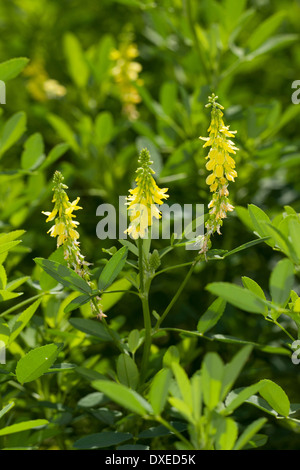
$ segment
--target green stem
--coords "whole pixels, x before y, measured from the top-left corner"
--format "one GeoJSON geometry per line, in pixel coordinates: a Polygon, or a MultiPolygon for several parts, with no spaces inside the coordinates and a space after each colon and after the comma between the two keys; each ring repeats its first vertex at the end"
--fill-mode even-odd
{"type": "Polygon", "coordinates": [[[171,309],[178,299],[184,289],[190,278],[192,274],[196,264],[198,261],[199,257],[196,257],[191,266],[187,274],[176,293],[167,307],[161,316],[157,321],[156,325],[155,326],[155,330],[158,330],[161,324],[165,319],[171,309]]]}
{"type": "Polygon", "coordinates": [[[141,295],[143,314],[145,333],[144,345],[141,366],[140,382],[143,384],[145,380],[148,369],[148,365],[149,361],[151,344],[151,320],[149,306],[148,298],[148,294],[146,293],[141,295]]]}
{"type": "Polygon", "coordinates": [[[60,294],[60,292],[55,293],[43,292],[45,293],[38,294],[23,301],[12,307],[8,309],[4,312],[0,314],[0,317],[11,313],[23,307],[33,301],[46,295],[51,295],[60,294]]]}
{"type": "Polygon", "coordinates": [[[153,276],[153,278],[161,274],[172,270],[177,269],[188,266],[189,266],[194,263],[192,262],[186,262],[188,263],[184,263],[177,265],[168,267],[160,270],[156,272],[153,276]]]}
{"type": "Polygon", "coordinates": [[[143,239],[139,238],[138,241],[139,258],[138,261],[139,266],[140,286],[139,291],[142,304],[143,317],[144,323],[145,335],[143,352],[141,365],[140,382],[142,386],[145,381],[148,368],[151,344],[151,330],[152,330],[150,313],[148,296],[149,290],[149,282],[147,282],[147,287],[145,284],[145,278],[143,256],[143,239]]]}
{"type": "Polygon", "coordinates": [[[293,336],[278,322],[276,321],[278,320],[273,320],[273,323],[277,326],[284,332],[285,332],[288,337],[294,342],[295,341],[295,337],[294,339],[293,336]]]}
{"type": "Polygon", "coordinates": [[[142,238],[139,238],[138,241],[138,249],[139,255],[138,260],[139,268],[140,286],[140,292],[143,293],[144,291],[144,274],[143,255],[143,242],[142,238]]]}
{"type": "MultiPolygon", "coordinates": [[[[104,317],[102,317],[101,320],[110,336],[111,336],[112,340],[115,345],[120,351],[122,354],[124,351],[124,349],[118,338],[116,338],[113,330],[110,329],[104,317]]],[[[92,301],[95,308],[99,316],[100,317],[101,317],[101,313],[96,300],[97,299],[93,298],[92,301]]]]}
{"type": "Polygon", "coordinates": [[[167,421],[160,416],[157,416],[156,419],[159,422],[170,431],[188,447],[188,449],[193,450],[193,447],[189,441],[167,421]]]}

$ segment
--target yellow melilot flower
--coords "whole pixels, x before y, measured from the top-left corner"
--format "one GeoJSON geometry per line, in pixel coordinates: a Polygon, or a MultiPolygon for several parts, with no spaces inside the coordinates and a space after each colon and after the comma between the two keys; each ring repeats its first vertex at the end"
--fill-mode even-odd
{"type": "Polygon", "coordinates": [[[110,56],[112,61],[114,61],[114,66],[112,69],[112,74],[118,87],[120,98],[123,104],[123,112],[130,120],[134,120],[138,118],[139,114],[136,108],[136,104],[140,103],[141,98],[134,84],[135,83],[141,85],[143,82],[139,77],[142,67],[140,63],[134,60],[139,55],[138,50],[136,45],[125,41],[121,45],[119,50],[115,49],[112,51],[110,56]]]}
{"type": "Polygon", "coordinates": [[[237,175],[235,168],[235,162],[232,156],[238,149],[230,138],[234,138],[236,131],[230,131],[229,126],[225,126],[223,119],[223,106],[216,102],[217,96],[213,95],[209,98],[209,102],[205,107],[211,107],[211,123],[208,129],[209,137],[199,137],[206,142],[202,147],[211,147],[207,157],[206,169],[212,173],[206,178],[206,182],[210,187],[210,191],[213,193],[212,198],[208,206],[209,210],[209,218],[205,224],[206,232],[202,242],[202,246],[200,253],[206,253],[210,246],[210,238],[214,232],[221,233],[220,229],[223,223],[223,219],[227,217],[227,212],[235,209],[230,203],[228,198],[229,194],[228,187],[229,182],[234,182],[237,175]]]}
{"type": "Polygon", "coordinates": [[[136,188],[128,190],[130,194],[127,198],[128,202],[128,210],[130,218],[130,223],[129,228],[125,231],[135,239],[140,238],[144,238],[148,230],[148,227],[152,225],[154,219],[158,219],[161,218],[161,213],[155,204],[162,205],[163,203],[163,199],[170,197],[166,194],[168,188],[159,189],[152,175],[155,173],[151,166],[153,162],[150,159],[150,154],[147,149],[143,149],[140,153],[139,160],[140,167],[136,171],[137,175],[136,180],[136,188]]]}
{"type": "MultiPolygon", "coordinates": [[[[53,187],[54,195],[52,201],[54,205],[52,212],[41,212],[47,216],[46,222],[55,221],[55,222],[48,232],[51,237],[57,237],[57,248],[63,245],[64,251],[64,257],[69,267],[75,270],[75,272],[88,282],[87,283],[91,284],[90,280],[89,263],[85,261],[84,257],[80,251],[79,234],[76,228],[79,222],[73,220],[75,217],[74,211],[77,210],[82,209],[78,204],[80,199],[79,197],[71,203],[65,191],[68,187],[63,182],[63,175],[58,171],[56,171],[53,180],[54,185],[53,187]]],[[[100,306],[96,309],[95,305],[91,302],[92,311],[97,313],[98,319],[106,316],[101,310],[100,306]]],[[[101,298],[96,298],[97,303],[101,301],[101,298]]]]}
{"type": "Polygon", "coordinates": [[[29,78],[26,85],[30,93],[35,100],[42,102],[44,102],[50,99],[57,99],[61,98],[66,95],[67,91],[65,87],[56,80],[50,78],[44,67],[43,62],[39,61],[33,61],[24,70],[23,74],[29,78]]]}

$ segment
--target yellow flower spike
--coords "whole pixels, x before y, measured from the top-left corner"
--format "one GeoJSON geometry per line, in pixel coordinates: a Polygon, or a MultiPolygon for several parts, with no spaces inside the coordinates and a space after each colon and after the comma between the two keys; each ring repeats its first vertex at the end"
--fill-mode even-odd
{"type": "Polygon", "coordinates": [[[139,78],[139,74],[142,70],[142,67],[140,63],[134,60],[139,54],[137,46],[133,43],[130,42],[130,38],[128,38],[121,43],[120,50],[113,50],[110,55],[111,60],[115,63],[111,72],[117,86],[118,94],[122,103],[122,110],[129,120],[134,121],[140,116],[136,108],[136,105],[141,102],[141,98],[134,84],[142,85],[143,81],[139,78]]]}
{"type": "Polygon", "coordinates": [[[202,246],[199,253],[206,254],[211,245],[210,237],[216,232],[221,235],[220,229],[223,223],[223,219],[227,217],[227,212],[234,210],[234,206],[230,203],[228,198],[229,194],[228,187],[228,182],[234,182],[237,175],[235,168],[235,162],[232,155],[236,154],[237,148],[232,140],[227,138],[235,138],[236,131],[230,131],[229,126],[225,126],[223,119],[223,106],[216,102],[218,97],[212,94],[206,107],[211,107],[211,122],[208,129],[209,137],[199,137],[206,142],[203,147],[211,147],[207,157],[206,169],[211,172],[206,179],[206,184],[210,187],[210,191],[213,193],[212,198],[208,206],[209,210],[209,217],[205,225],[206,229],[206,233],[202,238],[202,246]]]}
{"type": "Polygon", "coordinates": [[[163,199],[167,199],[170,196],[166,194],[169,188],[164,188],[162,189],[157,186],[153,177],[154,171],[151,167],[153,163],[150,159],[150,154],[147,149],[143,149],[140,153],[139,160],[140,167],[136,171],[137,175],[136,180],[137,187],[129,190],[129,195],[127,198],[128,211],[130,218],[130,224],[128,228],[125,232],[131,235],[134,239],[143,238],[147,233],[148,229],[152,224],[154,219],[158,219],[161,217],[161,213],[155,204],[162,205],[163,203],[163,199]]]}
{"type": "MultiPolygon", "coordinates": [[[[64,251],[64,257],[67,262],[68,267],[74,269],[76,273],[86,280],[87,283],[91,285],[89,268],[88,270],[89,263],[85,261],[84,257],[80,251],[80,245],[78,240],[80,235],[75,228],[80,224],[72,219],[76,217],[72,212],[83,208],[77,205],[80,199],[79,197],[71,203],[65,191],[68,187],[63,182],[63,175],[58,171],[56,171],[53,180],[53,188],[54,194],[52,202],[55,204],[52,212],[41,212],[47,216],[46,222],[51,221],[55,219],[55,223],[48,232],[51,237],[57,237],[57,248],[63,245],[64,251]]],[[[106,316],[102,311],[99,303],[101,299],[97,297],[96,301],[97,309],[93,302],[91,302],[91,307],[93,312],[96,313],[99,319],[106,316]]]]}

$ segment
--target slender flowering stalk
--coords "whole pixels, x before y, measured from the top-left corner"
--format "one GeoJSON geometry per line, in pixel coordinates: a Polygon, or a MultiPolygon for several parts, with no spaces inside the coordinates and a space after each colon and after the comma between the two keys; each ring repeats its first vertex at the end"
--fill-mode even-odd
{"type": "Polygon", "coordinates": [[[135,239],[144,238],[148,229],[152,224],[154,219],[161,219],[161,213],[155,204],[162,205],[163,203],[163,199],[170,197],[166,194],[168,188],[159,189],[153,177],[154,171],[151,167],[153,163],[150,159],[150,154],[147,149],[143,149],[140,153],[139,160],[140,167],[136,171],[137,175],[136,180],[136,188],[128,190],[130,194],[127,198],[128,212],[130,216],[130,224],[125,233],[130,234],[135,239]]]}
{"type": "Polygon", "coordinates": [[[229,201],[229,195],[228,186],[229,182],[234,182],[237,175],[235,168],[235,161],[231,155],[236,153],[238,149],[230,138],[234,138],[236,131],[230,131],[229,126],[225,126],[222,118],[223,116],[222,109],[225,109],[216,100],[218,97],[212,94],[206,107],[211,107],[211,123],[208,129],[209,137],[199,137],[206,142],[202,147],[211,147],[206,159],[208,160],[206,164],[207,171],[212,171],[205,181],[209,186],[212,193],[212,198],[208,206],[209,210],[209,217],[205,225],[206,232],[202,240],[202,246],[200,252],[205,255],[211,245],[211,236],[216,232],[221,235],[220,229],[223,223],[223,219],[227,217],[227,211],[234,211],[234,207],[229,201]]]}
{"type": "MultiPolygon", "coordinates": [[[[79,235],[78,231],[76,229],[80,222],[73,220],[76,216],[73,212],[82,208],[78,204],[80,198],[79,197],[71,203],[65,190],[68,188],[63,182],[64,178],[60,172],[56,170],[53,180],[53,187],[54,195],[52,201],[54,205],[52,212],[41,212],[47,216],[46,222],[55,221],[54,225],[48,231],[51,237],[57,237],[57,248],[63,245],[64,251],[64,258],[67,262],[69,268],[71,268],[91,285],[90,274],[88,266],[91,264],[86,261],[80,250],[79,235]]],[[[105,316],[96,302],[100,302],[101,298],[97,298],[91,305],[92,311],[97,313],[97,314],[100,319],[105,316]]]]}

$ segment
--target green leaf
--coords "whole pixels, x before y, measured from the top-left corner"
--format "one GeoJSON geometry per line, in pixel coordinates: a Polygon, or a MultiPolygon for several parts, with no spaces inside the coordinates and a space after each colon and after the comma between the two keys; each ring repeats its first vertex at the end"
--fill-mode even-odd
{"type": "Polygon", "coordinates": [[[36,311],[39,306],[41,302],[41,299],[39,299],[31,305],[19,315],[13,318],[13,322],[11,323],[10,324],[11,331],[8,344],[11,344],[25,327],[28,323],[36,311]]]}
{"type": "Polygon", "coordinates": [[[66,141],[66,142],[72,149],[75,153],[79,153],[80,152],[80,148],[73,131],[67,122],[65,121],[60,117],[51,113],[47,115],[47,119],[54,129],[62,139],[66,141]]]}
{"type": "Polygon", "coordinates": [[[82,278],[74,271],[66,266],[54,261],[48,260],[41,258],[35,258],[34,261],[40,266],[51,276],[60,283],[69,288],[76,291],[79,291],[86,294],[91,294],[92,290],[88,283],[82,278]]]}
{"type": "Polygon", "coordinates": [[[255,230],[260,237],[266,239],[265,242],[272,247],[274,247],[274,241],[271,239],[268,240],[265,238],[270,237],[269,231],[266,230],[266,224],[271,224],[269,217],[265,214],[263,210],[256,206],[252,204],[248,205],[248,211],[255,230]]]}
{"type": "Polygon", "coordinates": [[[10,403],[4,407],[0,411],[0,419],[9,411],[14,407],[15,403],[13,402],[10,403]]]}
{"type": "Polygon", "coordinates": [[[131,330],[128,336],[128,347],[131,353],[134,354],[135,354],[136,351],[141,343],[142,339],[141,339],[139,330],[135,329],[133,330],[131,330]]]}
{"type": "Polygon", "coordinates": [[[256,245],[268,240],[269,238],[270,237],[266,237],[264,238],[253,240],[242,245],[230,251],[229,251],[222,256],[222,258],[225,258],[232,255],[256,245]]]}
{"type": "Polygon", "coordinates": [[[64,308],[64,312],[67,313],[68,313],[91,301],[91,296],[87,294],[82,294],[71,300],[71,302],[64,308]]]}
{"type": "Polygon", "coordinates": [[[206,354],[202,363],[201,372],[202,370],[202,380],[203,398],[205,403],[209,410],[213,410],[217,406],[219,402],[221,397],[222,383],[224,371],[224,365],[221,359],[217,353],[213,352],[210,352],[206,354]]]}
{"type": "Polygon", "coordinates": [[[283,307],[285,307],[287,303],[290,298],[290,294],[293,287],[294,281],[294,267],[292,262],[288,259],[283,259],[278,262],[276,266],[273,270],[270,277],[270,290],[273,302],[283,307]]]}
{"type": "Polygon", "coordinates": [[[238,407],[247,401],[253,395],[259,392],[260,394],[267,402],[271,407],[274,410],[278,413],[283,416],[288,416],[290,412],[290,403],[288,398],[286,394],[281,387],[277,384],[268,379],[263,379],[257,383],[250,386],[244,388],[237,394],[231,392],[228,396],[226,400],[226,406],[225,413],[228,414],[234,411],[238,407]]]}
{"type": "Polygon", "coordinates": [[[89,63],[93,71],[93,74],[100,86],[104,84],[105,80],[108,76],[112,63],[110,56],[111,51],[115,45],[114,39],[111,35],[107,34],[102,36],[100,40],[98,45],[96,46],[94,55],[93,60],[89,63]]]}
{"type": "Polygon", "coordinates": [[[16,239],[17,238],[21,237],[25,232],[24,230],[15,230],[8,233],[6,233],[0,234],[0,246],[5,243],[7,243],[16,239]]]}
{"type": "Polygon", "coordinates": [[[226,303],[222,298],[218,298],[212,303],[208,309],[201,317],[197,325],[197,328],[198,332],[203,334],[208,331],[214,326],[215,326],[223,314],[223,313],[225,309],[226,303]]]}
{"type": "Polygon", "coordinates": [[[257,28],[255,28],[248,41],[247,46],[252,50],[256,49],[274,33],[278,28],[282,22],[284,18],[288,13],[282,10],[270,16],[265,20],[260,23],[257,28]]]}
{"type": "Polygon", "coordinates": [[[194,414],[196,420],[199,420],[201,416],[202,406],[202,380],[201,373],[197,372],[192,376],[191,381],[192,403],[193,414],[194,414]]]}
{"type": "Polygon", "coordinates": [[[0,430],[0,436],[2,436],[12,434],[23,431],[25,431],[36,428],[38,427],[47,425],[49,423],[47,420],[43,419],[35,419],[37,420],[32,420],[15,424],[5,427],[0,430]]]}
{"type": "Polygon", "coordinates": [[[154,377],[151,384],[149,394],[149,400],[151,404],[153,411],[155,415],[160,415],[164,408],[167,400],[171,379],[171,373],[170,369],[161,369],[154,377]]]}
{"type": "Polygon", "coordinates": [[[242,279],[243,284],[245,288],[246,288],[252,292],[257,296],[264,300],[266,300],[266,298],[264,292],[260,286],[253,280],[250,278],[246,276],[243,276],[242,279]]]}
{"type": "Polygon", "coordinates": [[[21,167],[26,170],[32,170],[36,168],[41,165],[41,164],[45,158],[44,151],[44,144],[43,139],[40,133],[35,133],[29,137],[26,141],[24,145],[24,150],[21,156],[21,167]]]}
{"type": "Polygon", "coordinates": [[[273,244],[277,247],[292,260],[294,264],[299,264],[300,262],[300,261],[296,254],[293,246],[288,239],[278,228],[273,225],[265,223],[265,232],[268,232],[270,237],[273,239],[273,244]]]}
{"type": "Polygon", "coordinates": [[[267,419],[265,418],[259,418],[246,427],[246,428],[243,432],[239,437],[234,447],[234,450],[240,450],[244,448],[245,446],[253,437],[263,426],[267,421],[267,419]]]}
{"type": "Polygon", "coordinates": [[[7,290],[0,289],[0,301],[5,301],[10,300],[19,296],[23,294],[22,292],[18,293],[14,293],[7,290]]]}
{"type": "Polygon", "coordinates": [[[191,409],[184,401],[176,397],[170,397],[169,400],[168,400],[172,407],[173,407],[188,421],[192,423],[194,423],[194,419],[192,414],[191,409]]]}
{"type": "Polygon", "coordinates": [[[179,363],[175,362],[174,361],[171,365],[176,381],[180,391],[180,394],[184,402],[188,407],[191,411],[192,409],[192,395],[191,384],[187,375],[185,371],[180,365],[179,363]]]}
{"type": "Polygon", "coordinates": [[[18,58],[16,58],[10,59],[0,64],[0,80],[4,81],[5,82],[14,78],[17,77],[27,64],[29,61],[29,59],[22,57],[18,58]]]}
{"type": "Polygon", "coordinates": [[[128,388],[124,385],[107,381],[97,380],[91,383],[95,389],[102,392],[112,400],[118,404],[126,409],[142,416],[153,413],[152,407],[143,397],[133,390],[128,388]]]}
{"type": "Polygon", "coordinates": [[[69,73],[75,85],[81,88],[85,87],[87,84],[89,76],[89,69],[86,61],[84,55],[83,51],[79,42],[75,35],[71,33],[66,33],[63,40],[64,51],[66,56],[69,73]]]}
{"type": "Polygon", "coordinates": [[[53,343],[44,346],[38,347],[32,350],[19,360],[17,364],[16,371],[16,376],[18,381],[22,384],[35,380],[47,372],[52,365],[55,361],[62,347],[53,343]]]}
{"type": "Polygon", "coordinates": [[[267,379],[263,379],[265,380],[260,381],[261,387],[259,390],[260,395],[264,398],[273,409],[283,416],[288,416],[290,412],[290,403],[288,398],[286,394],[281,387],[277,384],[267,379]]]}
{"type": "Polygon", "coordinates": [[[67,152],[70,147],[68,143],[59,143],[54,147],[52,148],[47,157],[44,161],[40,167],[41,171],[48,167],[54,163],[63,155],[67,152]]]}
{"type": "Polygon", "coordinates": [[[97,146],[104,146],[109,143],[113,135],[114,128],[114,124],[112,115],[109,111],[105,111],[98,114],[96,118],[94,127],[95,141],[97,146]]]}
{"type": "Polygon", "coordinates": [[[14,144],[15,144],[24,133],[26,129],[26,114],[23,112],[18,112],[11,117],[5,124],[2,131],[1,135],[0,144],[0,157],[14,144]]]}
{"type": "Polygon", "coordinates": [[[177,100],[177,86],[176,82],[170,81],[168,82],[164,82],[160,90],[160,102],[164,111],[166,115],[171,116],[173,113],[175,109],[177,100]]]}
{"type": "Polygon", "coordinates": [[[1,238],[0,240],[0,254],[5,253],[12,249],[13,248],[21,242],[20,240],[14,241],[10,241],[6,243],[1,243],[1,238]]]}
{"type": "Polygon", "coordinates": [[[215,438],[215,444],[216,450],[232,450],[236,441],[238,434],[238,427],[236,422],[231,418],[225,418],[221,416],[218,416],[217,425],[217,430],[215,438]]]}
{"type": "MultiPolygon", "coordinates": [[[[145,439],[152,439],[156,437],[161,437],[169,435],[173,433],[163,425],[158,425],[160,426],[151,427],[142,431],[138,434],[138,438],[145,439]]],[[[185,431],[187,427],[187,424],[179,421],[175,422],[170,421],[171,426],[180,432],[181,432],[185,431]]]]}
{"type": "Polygon", "coordinates": [[[119,355],[117,362],[117,375],[120,382],[128,387],[132,389],[136,389],[139,382],[139,372],[137,367],[133,359],[129,355],[124,353],[124,354],[119,355]]]}
{"type": "Polygon", "coordinates": [[[222,388],[221,399],[224,399],[238,377],[244,366],[253,348],[252,345],[246,345],[236,354],[230,362],[225,365],[224,370],[224,374],[222,382],[222,388]]]}
{"type": "Polygon", "coordinates": [[[233,305],[242,310],[253,313],[260,313],[265,314],[265,305],[260,297],[255,294],[247,289],[241,287],[236,285],[225,282],[216,282],[207,285],[206,288],[208,290],[212,293],[222,298],[233,305]]]}
{"type": "Polygon", "coordinates": [[[300,37],[296,34],[281,34],[272,37],[268,39],[254,51],[250,53],[246,56],[246,61],[252,61],[263,54],[286,47],[297,41],[300,37]]]}
{"type": "Polygon", "coordinates": [[[112,284],[115,279],[122,270],[125,264],[127,258],[128,252],[128,247],[123,247],[115,253],[105,266],[101,273],[99,278],[98,285],[99,290],[103,291],[112,284]]]}
{"type": "MultiPolygon", "coordinates": [[[[55,279],[44,270],[43,269],[39,277],[40,287],[41,285],[42,290],[47,291],[49,291],[58,285],[58,281],[55,279]]],[[[50,261],[54,261],[66,265],[66,262],[64,258],[64,248],[65,247],[61,246],[53,252],[48,258],[50,261]]]]}
{"type": "Polygon", "coordinates": [[[163,357],[163,367],[171,367],[173,362],[179,363],[180,359],[180,354],[178,349],[175,345],[171,345],[167,350],[163,357]]]}
{"type": "Polygon", "coordinates": [[[102,431],[101,433],[95,433],[81,438],[76,441],[73,445],[76,449],[97,449],[109,447],[117,445],[130,439],[132,439],[132,434],[119,432],[102,431]]]}
{"type": "Polygon", "coordinates": [[[99,321],[90,319],[82,318],[70,318],[69,323],[75,328],[87,334],[95,337],[103,341],[112,341],[112,338],[105,328],[99,321]]]}
{"type": "Polygon", "coordinates": [[[292,245],[295,251],[298,260],[300,260],[300,221],[298,217],[297,218],[293,217],[288,222],[288,231],[292,245]]]}

